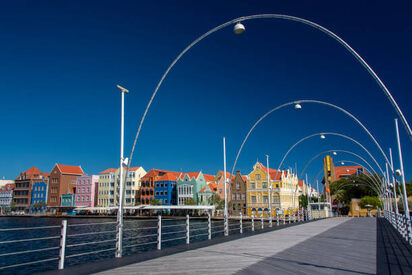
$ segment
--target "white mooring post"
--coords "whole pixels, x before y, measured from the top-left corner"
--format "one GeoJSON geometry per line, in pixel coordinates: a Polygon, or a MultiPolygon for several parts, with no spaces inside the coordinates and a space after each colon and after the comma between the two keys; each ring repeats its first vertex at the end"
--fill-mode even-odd
{"type": "Polygon", "coordinates": [[[239,219],[240,225],[240,234],[244,233],[243,232],[243,219],[242,212],[240,212],[240,221],[239,219]]]}
{"type": "Polygon", "coordinates": [[[261,215],[261,229],[265,228],[264,227],[263,212],[261,215]]]}
{"type": "Polygon", "coordinates": [[[269,217],[269,227],[271,228],[273,226],[272,221],[272,212],[270,208],[269,217]]]}
{"type": "Polygon", "coordinates": [[[160,250],[161,250],[161,246],[162,240],[161,235],[162,237],[162,219],[161,215],[158,215],[158,226],[157,235],[158,233],[157,240],[157,249],[160,250]]]}
{"type": "Polygon", "coordinates": [[[211,215],[209,211],[208,214],[208,238],[210,241],[211,237],[211,232],[212,234],[211,225],[211,215]]]}
{"type": "Polygon", "coordinates": [[[189,220],[189,216],[187,213],[186,218],[186,244],[189,244],[190,242],[190,227],[189,220]]]}
{"type": "Polygon", "coordinates": [[[251,230],[254,231],[255,231],[254,224],[254,214],[252,214],[251,219],[251,230]]]}
{"type": "Polygon", "coordinates": [[[66,244],[67,226],[67,220],[63,220],[62,222],[60,240],[60,244],[58,269],[60,270],[64,269],[65,253],[66,244]]]}

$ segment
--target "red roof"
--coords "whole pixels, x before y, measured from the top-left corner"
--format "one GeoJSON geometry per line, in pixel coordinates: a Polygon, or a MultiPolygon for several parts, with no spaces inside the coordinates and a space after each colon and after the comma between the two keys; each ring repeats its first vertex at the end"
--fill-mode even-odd
{"type": "Polygon", "coordinates": [[[154,181],[177,181],[178,179],[179,178],[175,175],[170,173],[166,173],[166,174],[155,179],[157,180],[154,181]]]}
{"type": "Polygon", "coordinates": [[[83,175],[84,173],[81,167],[79,166],[72,166],[68,165],[56,164],[56,165],[61,172],[61,173],[66,174],[83,175]]]}
{"type": "Polygon", "coordinates": [[[113,168],[109,168],[105,170],[99,173],[99,174],[114,173],[115,173],[117,169],[113,168]]]}
{"type": "Polygon", "coordinates": [[[36,167],[31,167],[31,168],[24,172],[21,172],[19,176],[19,177],[16,178],[16,180],[25,179],[39,179],[41,174],[42,177],[47,177],[50,175],[47,173],[43,173],[36,167]],[[24,178],[21,178],[22,177],[24,178]]]}
{"type": "Polygon", "coordinates": [[[130,166],[129,171],[136,171],[140,168],[142,167],[139,166],[137,167],[131,167],[130,166]]]}
{"type": "Polygon", "coordinates": [[[352,175],[357,173],[357,169],[362,168],[364,167],[357,165],[355,166],[335,166],[335,178],[338,179],[344,175],[352,175]]]}
{"type": "MultiPolygon", "coordinates": [[[[271,180],[280,180],[282,172],[275,169],[269,168],[269,172],[270,178],[271,180]],[[276,179],[275,178],[276,175],[276,179]]],[[[262,163],[258,162],[258,163],[261,167],[262,170],[266,173],[267,173],[267,169],[262,163]]],[[[287,175],[287,171],[283,171],[283,172],[285,176],[287,175]]]]}
{"type": "Polygon", "coordinates": [[[206,182],[214,182],[215,180],[215,176],[206,174],[203,174],[204,178],[205,178],[206,182]]]}
{"type": "Polygon", "coordinates": [[[146,180],[152,178],[156,178],[153,180],[158,180],[158,178],[163,177],[165,173],[177,178],[174,180],[177,180],[181,174],[180,172],[176,172],[163,170],[157,169],[151,169],[150,171],[146,173],[146,175],[142,177],[142,180],[146,180]]]}
{"type": "Polygon", "coordinates": [[[303,187],[304,180],[303,182],[303,180],[299,180],[301,181],[298,181],[299,186],[302,187],[303,187]]]}
{"type": "Polygon", "coordinates": [[[191,179],[193,178],[197,179],[198,175],[199,177],[200,172],[189,172],[187,173],[181,173],[179,177],[179,179],[182,179],[186,176],[184,175],[189,175],[187,176],[191,179]]]}
{"type": "Polygon", "coordinates": [[[13,190],[15,188],[15,184],[13,183],[9,183],[7,184],[6,184],[0,188],[0,191],[6,191],[13,190]],[[9,187],[11,188],[8,188],[9,187]]]}
{"type": "MultiPolygon", "coordinates": [[[[216,192],[217,190],[217,184],[212,182],[210,183],[208,183],[208,185],[209,189],[213,192],[216,192]]],[[[200,192],[205,192],[205,191],[207,187],[206,185],[204,188],[202,188],[200,192]]]]}

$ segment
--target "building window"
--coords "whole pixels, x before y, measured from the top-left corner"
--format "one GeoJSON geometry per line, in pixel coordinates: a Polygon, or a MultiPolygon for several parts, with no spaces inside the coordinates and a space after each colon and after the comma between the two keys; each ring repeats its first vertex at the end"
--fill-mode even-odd
{"type": "Polygon", "coordinates": [[[263,201],[264,203],[268,203],[268,196],[263,196],[263,201]]]}
{"type": "Polygon", "coordinates": [[[262,184],[262,188],[264,188],[264,189],[268,187],[267,184],[267,182],[263,182],[262,184]]]}
{"type": "Polygon", "coordinates": [[[236,200],[236,194],[234,192],[232,195],[232,200],[236,200]]]}
{"type": "Polygon", "coordinates": [[[261,179],[260,174],[256,174],[256,180],[260,180],[261,179]]]}
{"type": "Polygon", "coordinates": [[[244,193],[242,193],[242,200],[245,200],[246,198],[246,194],[244,193]]]}
{"type": "Polygon", "coordinates": [[[240,190],[240,183],[238,181],[236,184],[236,189],[239,190],[240,190]]]}
{"type": "Polygon", "coordinates": [[[256,183],[255,182],[251,182],[250,185],[250,189],[256,189],[256,183]]]}
{"type": "Polygon", "coordinates": [[[256,196],[251,196],[251,199],[252,203],[256,203],[256,196]]]}

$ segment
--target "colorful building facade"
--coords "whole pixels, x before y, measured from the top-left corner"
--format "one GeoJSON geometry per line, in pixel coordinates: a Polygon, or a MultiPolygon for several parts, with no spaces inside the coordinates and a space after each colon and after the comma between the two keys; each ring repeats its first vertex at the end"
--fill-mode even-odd
{"type": "Polygon", "coordinates": [[[176,205],[176,197],[177,199],[176,190],[176,183],[178,178],[179,177],[174,174],[168,173],[156,179],[155,183],[154,196],[155,199],[160,201],[162,205],[176,205]]]}
{"type": "Polygon", "coordinates": [[[76,178],[76,195],[75,206],[78,207],[93,207],[97,205],[97,204],[99,177],[98,175],[83,175],[76,178]]]}
{"type": "Polygon", "coordinates": [[[47,173],[42,173],[37,167],[32,167],[26,171],[20,173],[19,177],[15,178],[15,184],[14,195],[13,199],[14,205],[17,211],[23,211],[28,212],[32,203],[31,204],[33,185],[37,182],[43,182],[47,183],[49,174],[47,173]]]}
{"type": "MultiPolygon", "coordinates": [[[[170,187],[160,187],[160,182],[168,181],[171,183],[176,180],[179,177],[180,173],[178,172],[169,171],[157,169],[152,169],[142,177],[141,186],[139,194],[139,198],[140,204],[145,205],[149,205],[155,198],[155,192],[156,184],[159,180],[159,187],[157,188],[162,188],[163,192],[170,187]],[[170,176],[169,178],[165,177],[166,175],[170,176]]],[[[162,200],[167,199],[165,195],[161,195],[158,192],[158,197],[162,196],[162,200]]],[[[168,198],[168,203],[170,199],[171,200],[175,200],[175,198],[168,198]]],[[[168,192],[167,198],[168,196],[173,194],[173,193],[168,192]]]]}
{"type": "Polygon", "coordinates": [[[43,181],[39,181],[41,182],[37,182],[33,183],[32,191],[31,206],[31,211],[32,213],[37,212],[44,212],[45,209],[47,204],[47,198],[48,186],[47,182],[43,181]]]}
{"type": "Polygon", "coordinates": [[[271,203],[272,215],[276,215],[276,211],[280,210],[284,211],[291,208],[297,209],[299,206],[298,180],[296,175],[288,171],[279,171],[270,168],[269,170],[258,161],[254,166],[252,171],[247,178],[247,209],[248,215],[269,215],[269,197],[271,194],[271,203]],[[269,184],[267,180],[267,173],[269,173],[269,184]]]}
{"type": "MultiPolygon", "coordinates": [[[[110,168],[99,173],[98,197],[97,204],[100,207],[110,207],[117,206],[119,202],[120,194],[120,169],[110,168]]],[[[127,177],[125,177],[124,192],[124,206],[135,206],[138,202],[139,193],[141,186],[141,181],[143,176],[146,175],[146,171],[141,167],[130,167],[127,177]]],[[[126,168],[122,168],[124,169],[124,175],[126,172],[126,168]]]]}
{"type": "Polygon", "coordinates": [[[230,185],[230,190],[232,207],[231,212],[236,215],[240,213],[240,212],[244,215],[246,214],[247,210],[247,201],[246,197],[247,193],[247,176],[242,176],[238,170],[233,178],[230,185]]]}
{"type": "Polygon", "coordinates": [[[62,194],[61,199],[61,205],[59,206],[67,208],[71,208],[75,207],[75,202],[76,196],[75,194],[71,194],[69,190],[67,194],[62,194]]]}
{"type": "Polygon", "coordinates": [[[205,187],[198,192],[198,205],[203,205],[207,206],[212,205],[211,201],[211,197],[217,192],[217,184],[213,182],[209,182],[205,187]]]}
{"type": "Polygon", "coordinates": [[[13,196],[13,191],[15,187],[15,184],[9,183],[8,183],[0,187],[0,208],[2,213],[3,213],[12,206],[13,196]]]}
{"type": "Polygon", "coordinates": [[[199,199],[198,194],[203,188],[207,186],[207,182],[214,180],[214,176],[204,174],[201,172],[192,172],[188,173],[181,173],[177,182],[177,205],[186,205],[186,201],[189,199],[194,199],[195,204],[199,204],[199,199]]]}
{"type": "Polygon", "coordinates": [[[48,208],[56,208],[62,206],[62,201],[63,195],[71,194],[75,194],[76,190],[76,181],[77,177],[82,176],[84,173],[81,166],[74,166],[68,165],[56,164],[52,170],[50,174],[49,180],[48,201],[48,208]]]}

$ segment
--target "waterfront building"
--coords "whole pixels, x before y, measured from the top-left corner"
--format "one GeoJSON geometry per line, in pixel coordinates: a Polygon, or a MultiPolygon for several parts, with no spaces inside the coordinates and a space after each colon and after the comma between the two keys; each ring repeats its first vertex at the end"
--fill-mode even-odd
{"type": "Polygon", "coordinates": [[[39,182],[43,182],[47,184],[48,180],[49,173],[42,173],[37,167],[32,167],[26,171],[20,173],[20,174],[15,180],[15,187],[13,197],[13,202],[15,207],[17,211],[23,211],[28,212],[30,208],[31,204],[33,184],[39,182]]]}
{"type": "Polygon", "coordinates": [[[62,194],[61,199],[61,205],[59,206],[66,208],[71,208],[75,207],[75,201],[76,195],[71,193],[70,193],[69,189],[66,194],[62,194]]]}
{"type": "MultiPolygon", "coordinates": [[[[168,199],[168,202],[172,200],[174,201],[176,197],[172,199],[173,193],[173,189],[176,188],[174,185],[172,189],[172,183],[179,177],[180,173],[178,172],[169,171],[157,169],[152,169],[144,175],[141,180],[141,186],[139,194],[139,200],[141,205],[147,205],[151,204],[151,201],[155,199],[155,188],[157,182],[159,182],[159,191],[162,190],[163,192],[171,188],[172,192],[168,192],[167,196],[162,195],[162,200],[168,199]],[[160,187],[160,182],[169,182],[169,187],[160,187]]],[[[159,195],[160,197],[160,192],[159,195]]]]}
{"type": "Polygon", "coordinates": [[[181,173],[177,182],[177,201],[178,205],[185,205],[185,201],[189,199],[189,198],[193,199],[196,204],[199,204],[199,198],[198,194],[203,188],[207,186],[207,182],[211,182],[214,181],[214,177],[211,175],[203,174],[201,171],[199,172],[181,173]]]}
{"type": "Polygon", "coordinates": [[[176,205],[176,197],[177,199],[176,190],[176,183],[178,179],[178,175],[174,173],[166,173],[165,175],[158,177],[155,181],[154,197],[155,199],[160,201],[162,205],[176,205]]]}
{"type": "Polygon", "coordinates": [[[114,206],[115,193],[115,174],[117,169],[113,168],[109,168],[99,173],[98,199],[97,207],[105,207],[114,206]]]}
{"type": "MultiPolygon", "coordinates": [[[[219,171],[215,177],[215,181],[217,185],[217,193],[224,201],[225,195],[224,174],[224,171],[219,171]]],[[[228,201],[230,201],[231,195],[230,184],[227,184],[227,195],[228,201]]],[[[232,179],[232,178],[229,172],[226,172],[226,178],[228,182],[232,179]]]]}
{"type": "Polygon", "coordinates": [[[247,191],[247,176],[242,176],[238,170],[236,174],[231,181],[230,188],[231,199],[232,207],[231,212],[236,215],[240,212],[243,214],[246,214],[247,206],[247,201],[246,197],[247,191]]]}
{"type": "Polygon", "coordinates": [[[30,212],[33,213],[40,211],[40,212],[44,212],[47,204],[47,202],[48,182],[44,181],[40,181],[38,182],[34,182],[32,187],[31,208],[30,212]]]}
{"type": "Polygon", "coordinates": [[[99,180],[99,176],[97,175],[83,175],[76,178],[76,197],[75,206],[78,207],[93,207],[97,205],[97,196],[99,180]]]}
{"type": "Polygon", "coordinates": [[[8,183],[0,187],[0,212],[3,213],[9,209],[12,205],[13,197],[13,191],[15,187],[15,184],[11,183],[8,183]]]}
{"type": "Polygon", "coordinates": [[[50,174],[49,180],[48,201],[47,206],[50,208],[57,208],[62,205],[62,195],[72,194],[73,196],[76,192],[76,180],[78,176],[82,176],[84,173],[81,166],[73,166],[69,165],[55,164],[55,165],[50,174]]]}
{"type": "Polygon", "coordinates": [[[335,166],[333,160],[333,158],[329,155],[328,155],[324,157],[323,162],[324,174],[324,178],[321,183],[325,183],[327,190],[330,190],[330,184],[333,182],[338,180],[342,178],[349,177],[353,175],[359,175],[365,173],[365,168],[362,166],[357,165],[351,166],[335,166]]]}
{"type": "Polygon", "coordinates": [[[297,175],[292,173],[289,171],[279,171],[269,168],[269,176],[270,180],[268,185],[267,178],[268,169],[260,163],[258,161],[254,166],[252,172],[247,177],[247,209],[248,215],[254,214],[257,215],[269,215],[269,195],[271,194],[272,215],[276,215],[276,209],[281,210],[279,209],[286,210],[292,208],[297,209],[299,206],[299,201],[297,189],[298,182],[297,175]]]}
{"type": "MultiPolygon", "coordinates": [[[[120,169],[110,168],[99,173],[98,195],[97,204],[99,207],[103,207],[118,206],[120,191],[120,169]]],[[[130,167],[128,174],[125,181],[124,190],[124,206],[134,206],[138,203],[139,199],[139,193],[141,186],[141,181],[143,176],[146,175],[146,171],[141,167],[130,167]]],[[[126,172],[126,168],[124,168],[124,173],[126,172]]]]}
{"type": "Polygon", "coordinates": [[[1,180],[0,181],[0,188],[6,185],[7,184],[15,184],[15,181],[13,180],[7,180],[3,179],[1,180]]]}
{"type": "Polygon", "coordinates": [[[204,206],[212,205],[212,203],[210,201],[211,197],[217,192],[217,184],[214,182],[209,182],[205,187],[198,192],[198,205],[206,205],[204,206]]]}

